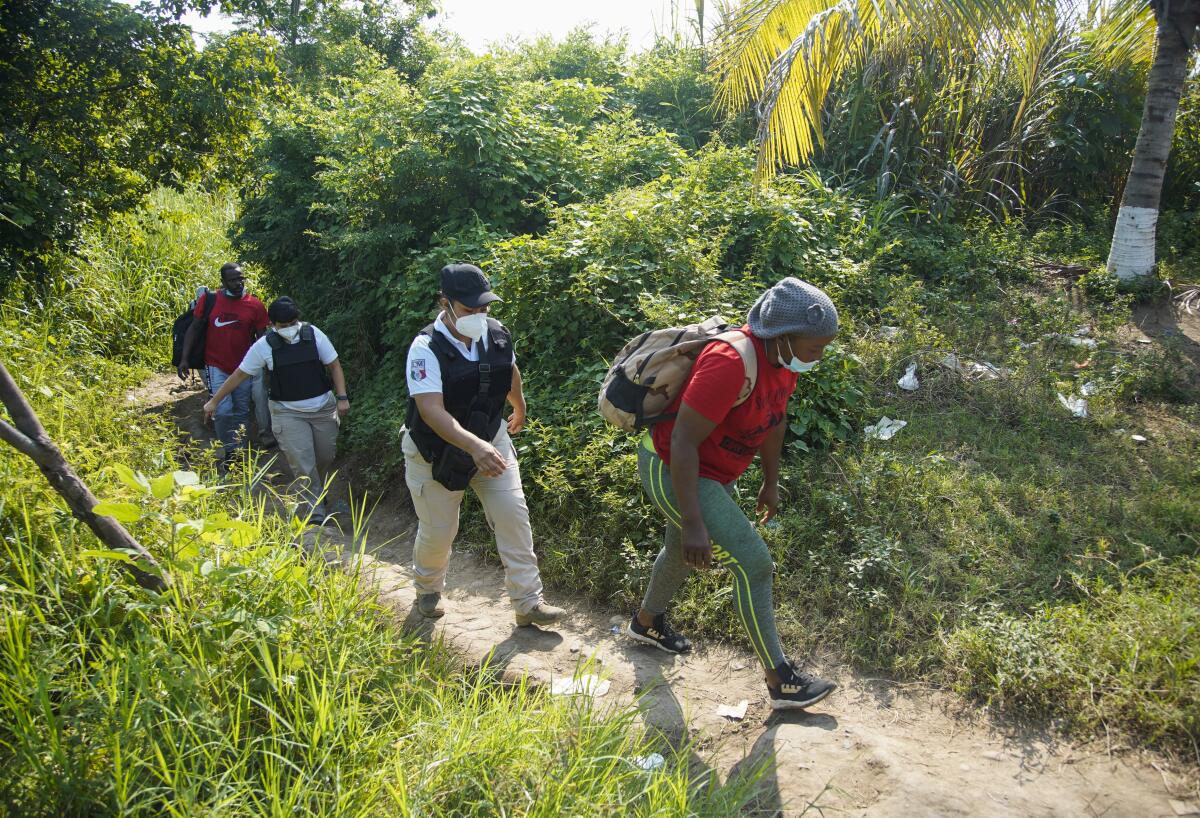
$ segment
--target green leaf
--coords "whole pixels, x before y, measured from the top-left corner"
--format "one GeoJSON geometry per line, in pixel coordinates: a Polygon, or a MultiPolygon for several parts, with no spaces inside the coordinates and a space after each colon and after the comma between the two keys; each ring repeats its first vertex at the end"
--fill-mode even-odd
{"type": "Polygon", "coordinates": [[[172,494],[174,487],[174,476],[169,472],[152,480],[150,485],[153,496],[159,499],[167,499],[172,494]]]}
{"type": "Polygon", "coordinates": [[[135,490],[145,493],[150,491],[150,486],[145,476],[140,473],[136,473],[131,469],[123,464],[118,463],[111,465],[119,479],[129,487],[135,490]]]}
{"type": "Polygon", "coordinates": [[[182,515],[177,515],[182,518],[176,522],[175,527],[175,531],[177,536],[197,537],[204,532],[203,521],[194,519],[187,519],[182,517],[182,515]]]}
{"type": "Polygon", "coordinates": [[[302,581],[305,577],[306,573],[303,567],[296,565],[282,568],[275,572],[274,577],[277,581],[282,582],[294,583],[302,581]]]}
{"type": "Polygon", "coordinates": [[[141,518],[141,510],[136,504],[125,502],[102,502],[93,507],[92,512],[98,515],[111,517],[122,523],[130,523],[135,522],[141,518]]]}
{"type": "Polygon", "coordinates": [[[120,551],[110,550],[86,550],[80,552],[80,556],[85,558],[100,559],[110,559],[134,565],[135,561],[130,555],[120,551]]]}
{"type": "Polygon", "coordinates": [[[175,471],[173,474],[175,484],[182,487],[187,486],[196,486],[200,485],[200,478],[194,471],[175,471]]]}

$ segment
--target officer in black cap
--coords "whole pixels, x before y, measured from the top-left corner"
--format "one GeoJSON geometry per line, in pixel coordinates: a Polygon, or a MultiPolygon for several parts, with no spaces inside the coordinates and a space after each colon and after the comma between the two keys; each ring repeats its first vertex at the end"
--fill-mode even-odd
{"type": "Polygon", "coordinates": [[[480,269],[472,264],[451,264],[441,269],[440,312],[434,321],[417,335],[410,346],[407,362],[409,401],[403,445],[407,480],[419,521],[414,548],[414,569],[418,608],[424,616],[437,617],[445,613],[440,604],[453,540],[458,530],[459,512],[464,490],[470,486],[479,497],[495,535],[518,625],[548,625],[560,619],[564,611],[544,602],[528,512],[511,435],[519,432],[525,423],[526,405],[509,331],[487,313],[491,304],[500,301],[480,269]],[[514,409],[506,421],[503,415],[507,403],[514,409]]]}

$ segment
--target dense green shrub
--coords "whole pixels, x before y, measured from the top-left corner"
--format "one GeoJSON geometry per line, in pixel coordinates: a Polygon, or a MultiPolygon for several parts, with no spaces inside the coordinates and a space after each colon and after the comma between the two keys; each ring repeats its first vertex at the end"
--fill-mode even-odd
{"type": "Polygon", "coordinates": [[[476,59],[429,72],[417,88],[407,85],[389,71],[371,73],[338,102],[301,101],[280,115],[262,152],[266,173],[246,198],[236,237],[243,254],[270,271],[273,288],[294,296],[330,329],[347,358],[365,367],[385,344],[379,329],[395,320],[395,310],[413,287],[430,293],[434,273],[445,261],[465,259],[443,253],[473,250],[472,241],[455,239],[460,234],[510,235],[544,227],[549,207],[596,196],[679,167],[683,153],[667,133],[646,126],[623,111],[607,112],[608,90],[579,79],[515,80],[499,60],[476,59]]]}

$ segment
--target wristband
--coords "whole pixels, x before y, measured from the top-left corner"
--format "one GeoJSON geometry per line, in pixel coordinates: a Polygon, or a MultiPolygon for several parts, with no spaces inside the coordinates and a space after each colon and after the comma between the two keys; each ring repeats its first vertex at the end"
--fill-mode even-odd
{"type": "Polygon", "coordinates": [[[349,401],[348,395],[336,395],[336,400],[341,401],[349,401]]]}

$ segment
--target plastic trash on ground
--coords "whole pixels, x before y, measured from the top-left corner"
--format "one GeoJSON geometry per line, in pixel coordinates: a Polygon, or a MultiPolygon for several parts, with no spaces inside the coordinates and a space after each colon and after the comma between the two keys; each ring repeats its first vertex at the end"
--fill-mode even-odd
{"type": "Polygon", "coordinates": [[[940,365],[957,373],[966,379],[975,379],[990,380],[1005,377],[1011,374],[1011,370],[985,362],[977,362],[966,359],[960,359],[955,353],[949,353],[939,361],[940,365]]]}
{"type": "Polygon", "coordinates": [[[748,700],[742,700],[736,705],[719,705],[716,712],[718,716],[737,721],[744,719],[748,706],[748,700]]]}
{"type": "Polygon", "coordinates": [[[633,760],[633,764],[637,767],[645,771],[650,772],[656,771],[664,766],[665,760],[661,754],[655,753],[637,757],[633,760]]]}
{"type": "Polygon", "coordinates": [[[917,362],[912,362],[907,365],[905,375],[896,383],[900,388],[909,391],[916,391],[919,387],[919,382],[915,374],[918,366],[917,362]]]}
{"type": "Polygon", "coordinates": [[[573,678],[561,678],[553,682],[551,686],[551,694],[556,695],[586,695],[592,697],[605,696],[612,684],[609,680],[603,680],[595,674],[587,674],[573,678]]]}
{"type": "Polygon", "coordinates": [[[1086,397],[1090,397],[1096,394],[1098,390],[1097,384],[1093,381],[1089,381],[1083,385],[1080,389],[1081,396],[1086,397]]]}
{"type": "Polygon", "coordinates": [[[884,441],[889,440],[901,429],[907,425],[907,421],[901,420],[894,420],[885,416],[875,424],[865,427],[864,432],[867,438],[883,440],[884,441]]]}
{"type": "Polygon", "coordinates": [[[1074,417],[1080,418],[1084,418],[1088,417],[1088,407],[1087,400],[1073,395],[1069,397],[1057,392],[1058,399],[1063,406],[1071,412],[1074,417]]]}

